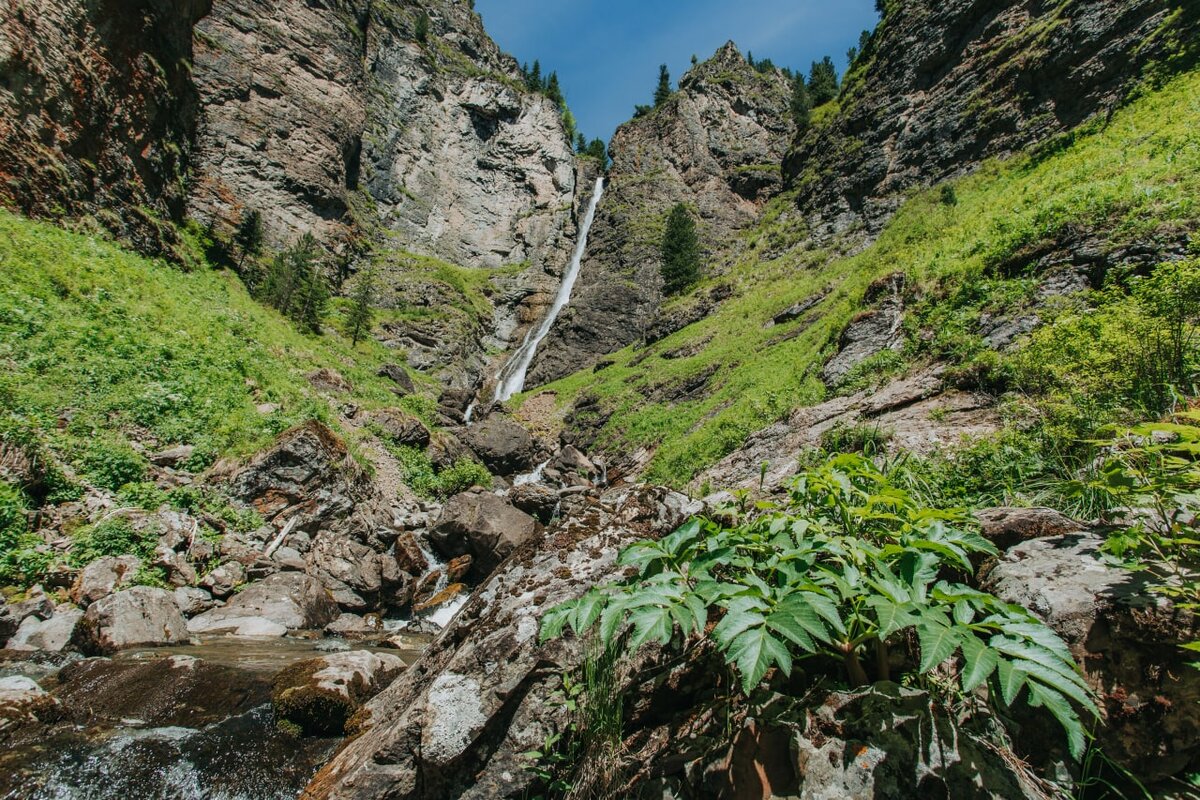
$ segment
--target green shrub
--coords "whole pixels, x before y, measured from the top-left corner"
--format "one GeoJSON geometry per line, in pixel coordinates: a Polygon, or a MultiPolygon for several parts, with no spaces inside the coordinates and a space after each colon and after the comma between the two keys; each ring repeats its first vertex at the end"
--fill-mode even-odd
{"type": "Polygon", "coordinates": [[[39,537],[28,531],[27,515],[28,511],[28,500],[18,488],[0,480],[0,585],[27,586],[39,581],[50,565],[52,557],[39,537]]]}
{"type": "Polygon", "coordinates": [[[167,496],[167,500],[174,508],[196,515],[207,513],[222,521],[235,532],[246,533],[256,530],[265,524],[260,514],[252,508],[248,508],[235,503],[218,490],[210,487],[200,488],[186,485],[172,489],[167,496]]]}
{"type": "Polygon", "coordinates": [[[1063,641],[1031,613],[953,580],[950,575],[972,574],[971,555],[996,553],[991,544],[970,529],[963,512],[929,509],[892,484],[867,458],[845,455],[795,477],[787,501],[759,512],[730,527],[714,521],[694,520],[662,540],[637,542],[621,553],[620,563],[637,570],[634,576],[549,610],[542,619],[542,640],[560,636],[567,625],[580,636],[597,624],[602,645],[622,639],[629,653],[652,639],[666,644],[705,636],[740,674],[742,692],[750,695],[772,667],[789,676],[796,667],[819,674],[835,668],[850,687],[892,679],[891,659],[915,641],[918,654],[902,671],[917,680],[956,656],[961,665],[951,687],[942,679],[923,682],[946,701],[988,685],[988,702],[1004,707],[1023,699],[1031,706],[1044,708],[1062,724],[1075,757],[1083,754],[1085,734],[1080,714],[1097,715],[1092,696],[1063,641]]]}
{"type": "Polygon", "coordinates": [[[76,533],[67,557],[68,563],[74,567],[83,567],[99,558],[112,556],[133,555],[145,560],[153,555],[158,537],[157,531],[150,529],[139,531],[134,528],[128,520],[118,517],[112,517],[86,527],[76,533]]]}
{"type": "Polygon", "coordinates": [[[489,489],[492,483],[492,477],[485,467],[472,459],[465,457],[461,458],[450,467],[438,472],[425,451],[415,447],[384,444],[399,462],[407,485],[420,496],[445,498],[478,485],[489,489]]]}
{"type": "Polygon", "coordinates": [[[853,425],[838,423],[823,433],[820,438],[821,448],[829,454],[847,453],[861,453],[869,457],[884,453],[887,445],[893,436],[893,432],[875,423],[860,422],[853,425]]]}
{"type": "Polygon", "coordinates": [[[152,482],[126,483],[117,493],[116,499],[121,506],[134,506],[149,511],[154,511],[168,502],[168,494],[152,482]]]}
{"type": "Polygon", "coordinates": [[[126,484],[141,482],[149,465],[144,457],[135,451],[126,443],[109,439],[98,439],[89,445],[82,458],[82,467],[89,481],[97,487],[116,491],[126,484]]]}

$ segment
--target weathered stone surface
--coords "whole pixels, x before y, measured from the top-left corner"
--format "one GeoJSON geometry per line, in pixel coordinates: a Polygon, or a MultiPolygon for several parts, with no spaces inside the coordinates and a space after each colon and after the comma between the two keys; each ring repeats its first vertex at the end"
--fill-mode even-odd
{"type": "Polygon", "coordinates": [[[346,722],[361,705],[387,687],[405,667],[404,661],[397,655],[360,650],[332,654],[294,664],[281,672],[273,681],[272,702],[278,716],[292,722],[311,734],[338,735],[344,732],[346,722]]]}
{"type": "Polygon", "coordinates": [[[836,385],[855,367],[871,357],[888,350],[898,350],[903,344],[904,338],[900,331],[903,315],[903,301],[901,293],[904,285],[903,275],[895,275],[884,280],[878,281],[869,288],[864,299],[864,303],[874,305],[871,309],[859,313],[843,331],[839,340],[838,351],[825,365],[822,371],[822,379],[830,386],[836,385]]]}
{"type": "Polygon", "coordinates": [[[423,448],[430,443],[430,432],[421,421],[414,416],[399,409],[382,409],[371,413],[370,419],[382,432],[386,436],[397,444],[423,448]]]}
{"type": "Polygon", "coordinates": [[[396,383],[396,390],[404,394],[411,394],[416,391],[416,387],[406,369],[399,365],[390,363],[382,366],[377,372],[377,376],[382,377],[386,377],[396,383]]]}
{"type": "Polygon", "coordinates": [[[779,165],[795,129],[789,109],[790,88],[785,76],[774,70],[760,74],[730,43],[679,79],[679,89],[665,106],[619,127],[609,147],[613,160],[605,193],[592,229],[587,252],[571,302],[540,347],[527,378],[529,389],[588,366],[598,358],[642,338],[653,323],[661,297],[660,242],[663,220],[675,203],[685,203],[699,212],[698,231],[706,249],[717,250],[756,218],[761,202],[781,185],[779,165]]]}
{"type": "Polygon", "coordinates": [[[980,524],[980,533],[1003,552],[1023,542],[1035,539],[1060,536],[1064,534],[1081,532],[1084,528],[1082,524],[1053,509],[1041,508],[996,507],[976,510],[973,515],[980,524]]]}
{"type": "Polygon", "coordinates": [[[49,721],[61,713],[58,701],[52,697],[34,680],[25,676],[0,677],[0,736],[19,726],[33,723],[49,721]]]}
{"type": "MultiPolygon", "coordinates": [[[[1197,638],[1196,617],[1173,607],[1167,599],[1149,592],[1147,574],[1129,572],[1104,564],[1098,557],[1103,538],[1086,531],[1029,540],[1012,547],[987,576],[984,588],[1005,600],[1028,607],[1064,638],[1098,694],[1107,725],[1097,728],[1098,743],[1106,755],[1149,784],[1184,772],[1200,755],[1200,673],[1184,665],[1189,658],[1179,645],[1197,638]]],[[[1040,739],[1035,732],[1022,740],[1038,764],[1062,756],[1060,740],[1048,735],[1040,739]]]]}
{"type": "Polygon", "coordinates": [[[101,599],[90,606],[77,627],[73,641],[83,652],[96,655],[109,653],[135,646],[154,646],[176,644],[188,641],[187,625],[171,593],[161,589],[143,586],[136,586],[101,599]]]}
{"type": "Polygon", "coordinates": [[[239,563],[234,561],[224,563],[204,576],[200,583],[203,588],[208,590],[215,598],[224,599],[232,595],[237,587],[245,583],[247,577],[245,568],[239,563]]]}
{"type": "Polygon", "coordinates": [[[513,487],[508,496],[509,502],[516,508],[532,516],[543,524],[548,524],[554,516],[559,504],[559,495],[555,490],[541,483],[527,483],[513,487]]]}
{"type": "Polygon", "coordinates": [[[322,534],[318,536],[307,558],[308,573],[319,580],[342,607],[353,609],[364,609],[369,605],[362,595],[372,596],[377,595],[383,585],[380,563],[376,551],[353,540],[342,537],[322,534]]]}
{"type": "Polygon", "coordinates": [[[338,616],[338,609],[326,590],[315,578],[300,573],[288,572],[273,575],[251,585],[231,598],[227,605],[203,613],[191,619],[186,628],[192,633],[213,633],[237,631],[242,635],[283,635],[287,630],[323,628],[338,616]],[[270,631],[251,634],[251,630],[270,631]],[[273,624],[265,627],[264,620],[273,624]]]}
{"type": "Polygon", "coordinates": [[[430,541],[445,558],[453,558],[469,554],[472,558],[471,577],[477,581],[485,579],[499,563],[520,546],[536,538],[542,531],[540,524],[530,516],[508,504],[504,499],[485,491],[472,491],[456,495],[447,502],[437,523],[429,532],[430,541]]]}
{"type": "Polygon", "coordinates": [[[565,721],[565,708],[549,699],[559,687],[559,673],[582,660],[583,644],[573,639],[538,645],[539,621],[545,610],[615,576],[618,548],[637,539],[666,534],[700,508],[680,496],[643,488],[616,490],[590,507],[587,513],[563,526],[548,541],[528,543],[478,590],[418,662],[358,713],[356,720],[364,734],[351,742],[308,786],[312,798],[420,798],[521,796],[534,780],[521,753],[541,746],[547,734],[565,721]]]}
{"type": "Polygon", "coordinates": [[[0,189],[0,204],[35,216],[94,215],[93,219],[146,252],[167,253],[177,241],[174,230],[154,217],[179,219],[183,209],[183,181],[196,123],[198,96],[191,82],[192,24],[208,12],[212,0],[117,0],[108,4],[79,0],[58,0],[8,8],[0,20],[0,189]]]}
{"type": "Polygon", "coordinates": [[[257,456],[229,481],[229,490],[234,497],[252,505],[268,520],[276,520],[279,527],[297,517],[293,531],[312,534],[323,531],[349,536],[363,542],[370,540],[378,529],[388,527],[391,518],[389,506],[371,479],[350,455],[344,443],[322,423],[312,421],[281,434],[272,447],[257,456]]]}
{"type": "Polygon", "coordinates": [[[55,652],[63,651],[72,641],[77,627],[85,614],[82,610],[69,605],[64,605],[55,609],[53,613],[44,619],[36,615],[30,615],[25,618],[15,633],[9,640],[6,647],[13,650],[41,650],[55,652]]]}
{"type": "Polygon", "coordinates": [[[173,592],[173,597],[182,614],[186,617],[193,617],[214,607],[216,603],[210,593],[202,589],[194,587],[178,587],[173,592]]]}
{"type": "Polygon", "coordinates": [[[247,711],[269,700],[269,676],[216,664],[186,655],[171,655],[159,658],[134,660],[91,658],[67,666],[58,674],[59,686],[54,693],[79,721],[114,723],[124,719],[137,719],[152,727],[171,726],[198,728],[247,711]]]}
{"type": "MultiPolygon", "coordinates": [[[[903,3],[891,9],[868,49],[869,69],[841,100],[839,115],[801,135],[785,162],[784,175],[818,230],[842,230],[861,220],[876,230],[902,201],[906,189],[967,172],[984,159],[1009,153],[1073,128],[1092,115],[1115,107],[1149,60],[1161,58],[1163,45],[1172,38],[1160,29],[1172,13],[1173,4],[1156,0],[1078,3],[1065,14],[1060,7],[1033,0],[999,4],[975,0],[953,0],[943,3],[903,3]]],[[[1171,23],[1180,41],[1195,41],[1197,14],[1174,14],[1171,23]]]]}
{"type": "Polygon", "coordinates": [[[505,415],[494,414],[467,429],[464,434],[465,441],[489,470],[496,474],[510,475],[530,470],[535,464],[535,442],[526,428],[505,415]]]}
{"type": "Polygon", "coordinates": [[[325,635],[350,639],[360,639],[381,634],[383,630],[380,618],[377,614],[362,616],[351,613],[341,613],[336,620],[324,627],[325,635]]]}
{"type": "Polygon", "coordinates": [[[137,556],[128,555],[122,556],[100,558],[84,567],[71,591],[71,600],[84,607],[132,583],[141,563],[137,556]]]}

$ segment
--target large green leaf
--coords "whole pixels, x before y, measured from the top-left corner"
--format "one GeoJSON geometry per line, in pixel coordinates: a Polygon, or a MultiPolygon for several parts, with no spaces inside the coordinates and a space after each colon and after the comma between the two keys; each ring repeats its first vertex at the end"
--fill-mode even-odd
{"type": "Polygon", "coordinates": [[[744,631],[731,641],[727,650],[728,659],[735,663],[742,677],[742,689],[748,694],[757,686],[766,672],[773,664],[778,663],[786,674],[791,674],[792,660],[786,646],[762,627],[758,627],[744,631]]]}
{"type": "Polygon", "coordinates": [[[923,675],[949,658],[958,648],[961,637],[959,632],[930,615],[921,619],[916,627],[921,653],[919,670],[923,675]]]}
{"type": "Polygon", "coordinates": [[[1073,707],[1060,692],[1052,688],[1033,683],[1029,683],[1030,705],[1037,707],[1044,707],[1061,723],[1067,735],[1068,748],[1072,756],[1077,759],[1082,757],[1086,745],[1085,732],[1081,722],[1073,707]]]}
{"type": "Polygon", "coordinates": [[[629,646],[631,652],[635,651],[643,644],[651,639],[655,639],[664,644],[668,643],[672,638],[674,626],[669,608],[664,607],[652,606],[633,611],[630,616],[630,622],[633,626],[634,630],[629,646]]]}
{"type": "Polygon", "coordinates": [[[919,619],[912,613],[912,606],[908,603],[898,603],[886,597],[868,597],[866,603],[875,613],[879,629],[878,634],[879,638],[885,640],[898,631],[916,625],[919,619]]]}
{"type": "Polygon", "coordinates": [[[760,611],[744,608],[728,611],[718,624],[714,628],[712,635],[721,647],[725,649],[729,648],[732,640],[743,632],[750,628],[760,626],[765,623],[765,618],[760,611]]]}
{"type": "Polygon", "coordinates": [[[1000,660],[999,655],[981,640],[975,636],[968,634],[962,638],[961,644],[964,660],[964,665],[961,675],[961,682],[963,691],[968,693],[973,691],[985,681],[998,667],[1000,660]]]}

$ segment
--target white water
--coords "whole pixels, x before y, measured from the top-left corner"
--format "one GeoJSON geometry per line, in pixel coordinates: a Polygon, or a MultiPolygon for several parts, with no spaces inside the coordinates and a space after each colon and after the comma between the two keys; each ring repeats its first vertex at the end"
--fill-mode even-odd
{"type": "Polygon", "coordinates": [[[551,460],[546,460],[537,466],[532,472],[515,476],[512,482],[514,487],[529,484],[536,483],[542,480],[544,471],[548,466],[551,460]]]}
{"type": "Polygon", "coordinates": [[[581,262],[585,253],[588,237],[603,190],[603,178],[599,177],[596,182],[592,198],[580,226],[578,238],[572,258],[550,311],[538,326],[530,330],[522,344],[497,375],[497,384],[494,397],[495,402],[505,401],[523,390],[527,372],[539,345],[548,334],[557,317],[568,302],[579,273],[581,262]]]}
{"type": "Polygon", "coordinates": [[[465,424],[470,425],[473,420],[474,411],[476,407],[476,402],[472,401],[467,407],[464,414],[464,418],[465,424]]]}

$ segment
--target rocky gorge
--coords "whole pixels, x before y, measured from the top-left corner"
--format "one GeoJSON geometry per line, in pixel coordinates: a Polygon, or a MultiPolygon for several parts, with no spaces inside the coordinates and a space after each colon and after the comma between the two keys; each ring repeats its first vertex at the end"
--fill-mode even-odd
{"type": "Polygon", "coordinates": [[[0,292],[0,796],[15,798],[1011,798],[1195,797],[1200,780],[1197,519],[1200,216],[1192,199],[1200,184],[1200,11],[1188,1],[884,2],[833,98],[806,108],[804,78],[725,44],[619,129],[603,156],[577,151],[569,109],[491,39],[472,3],[459,0],[255,0],[251,3],[55,0],[0,11],[0,266],[11,278],[0,292]],[[303,331],[262,297],[306,237],[332,303],[315,331],[303,331]],[[663,272],[670,212],[694,218],[701,275],[673,295],[663,272]],[[374,281],[363,336],[350,322],[367,275],[374,281]]]}

